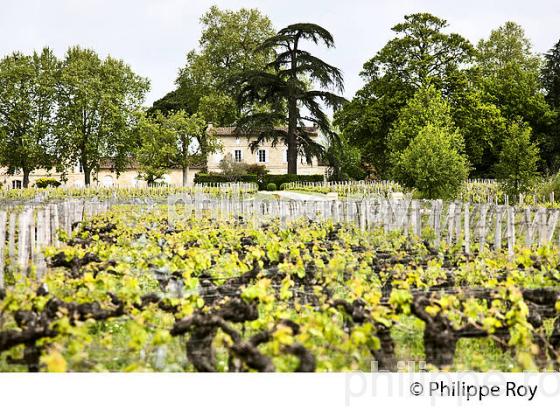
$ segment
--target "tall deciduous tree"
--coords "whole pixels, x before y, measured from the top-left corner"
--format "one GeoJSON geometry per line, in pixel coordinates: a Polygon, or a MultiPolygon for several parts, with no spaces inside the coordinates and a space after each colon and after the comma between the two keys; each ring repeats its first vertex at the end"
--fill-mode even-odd
{"type": "Polygon", "coordinates": [[[488,97],[488,101],[498,107],[504,116],[510,121],[517,121],[520,117],[523,122],[527,122],[533,131],[533,138],[542,149],[542,154],[548,169],[555,168],[559,165],[557,157],[557,147],[554,141],[549,138],[548,130],[551,124],[553,116],[544,96],[540,79],[541,71],[541,58],[532,52],[531,42],[527,38],[522,27],[513,22],[508,22],[491,32],[488,40],[481,40],[478,45],[478,65],[482,78],[482,88],[488,97]]]}
{"type": "Polygon", "coordinates": [[[28,187],[30,173],[34,170],[40,168],[50,168],[54,165],[53,148],[53,127],[56,108],[55,87],[58,74],[58,62],[51,50],[44,48],[40,54],[36,52],[29,56],[19,53],[15,53],[6,57],[0,61],[0,166],[8,167],[8,173],[14,173],[20,169],[23,175],[23,187],[28,187]]]}
{"type": "Polygon", "coordinates": [[[414,96],[400,112],[398,118],[394,123],[388,137],[389,154],[391,165],[391,176],[404,185],[417,188],[425,195],[430,198],[448,198],[455,194],[463,181],[468,176],[469,168],[468,161],[464,153],[464,142],[463,138],[453,121],[450,105],[443,97],[440,91],[433,86],[426,86],[419,89],[414,96]],[[438,145],[431,148],[430,144],[438,145]]]}
{"type": "Polygon", "coordinates": [[[222,10],[214,6],[201,17],[202,30],[198,50],[191,50],[187,55],[187,64],[181,69],[176,82],[177,88],[153,104],[152,113],[158,110],[164,113],[181,110],[191,114],[197,113],[216,126],[233,125],[239,113],[236,104],[236,98],[239,90],[226,80],[245,71],[263,69],[271,55],[261,50],[256,51],[257,46],[274,33],[270,19],[256,9],[222,10]]]}
{"type": "Polygon", "coordinates": [[[397,180],[406,186],[418,189],[424,197],[432,199],[446,199],[455,198],[469,173],[469,166],[466,157],[459,152],[453,142],[460,140],[461,136],[455,131],[451,131],[447,128],[433,124],[429,124],[421,129],[404,151],[400,153],[395,163],[397,180]]]}
{"type": "Polygon", "coordinates": [[[109,57],[102,59],[92,50],[73,47],[68,50],[62,66],[58,92],[59,109],[58,114],[59,151],[64,153],[64,160],[71,164],[80,163],[83,169],[85,186],[89,186],[91,181],[91,172],[98,168],[101,160],[111,160],[117,173],[123,170],[129,160],[134,144],[133,130],[135,123],[135,114],[138,110],[149,87],[149,81],[135,74],[130,67],[120,60],[109,57]]]}
{"type": "Polygon", "coordinates": [[[240,84],[239,105],[247,110],[237,124],[239,132],[257,135],[257,139],[253,144],[253,149],[264,141],[270,140],[274,146],[280,141],[288,146],[288,174],[297,174],[298,154],[306,157],[309,163],[314,156],[321,156],[324,151],[322,145],[315,142],[306,126],[306,122],[317,126],[325,135],[334,137],[329,120],[321,105],[335,109],[339,108],[346,99],[330,91],[309,89],[316,85],[323,89],[331,89],[343,91],[343,80],[341,71],[301,48],[303,41],[309,40],[316,44],[322,43],[329,48],[334,47],[334,39],[327,30],[317,25],[308,23],[300,23],[288,26],[262,43],[260,50],[276,51],[276,58],[268,63],[268,70],[249,71],[235,77],[234,84],[240,84]],[[268,111],[255,109],[255,105],[263,105],[273,108],[268,111]]]}
{"type": "MultiPolygon", "coordinates": [[[[198,114],[188,115],[183,110],[171,113],[166,116],[160,112],[156,112],[152,117],[141,116],[139,123],[138,130],[140,138],[140,146],[137,151],[137,157],[140,163],[145,179],[150,183],[162,176],[166,169],[172,167],[180,167],[182,171],[182,185],[187,187],[189,176],[189,168],[203,159],[202,148],[197,137],[206,129],[206,122],[198,114]]],[[[215,152],[220,148],[218,140],[210,131],[206,143],[206,153],[210,154],[215,152]]]]}
{"type": "Polygon", "coordinates": [[[545,55],[541,76],[543,85],[546,92],[546,99],[552,108],[556,109],[560,109],[560,40],[545,55]]]}
{"type": "Polygon", "coordinates": [[[365,63],[361,75],[367,84],[357,92],[356,97],[339,112],[335,115],[335,124],[339,126],[351,143],[362,149],[362,158],[376,168],[379,176],[386,176],[389,168],[387,160],[387,136],[400,110],[419,88],[431,84],[448,96],[465,83],[465,75],[464,68],[472,62],[474,55],[474,48],[466,39],[455,33],[445,33],[447,21],[427,13],[418,13],[405,16],[404,21],[396,25],[392,29],[396,35],[372,59],[365,63]]]}
{"type": "Polygon", "coordinates": [[[537,146],[530,139],[531,130],[528,125],[520,122],[513,122],[508,128],[508,138],[505,139],[503,148],[500,154],[499,161],[496,166],[496,174],[499,181],[504,187],[506,192],[513,197],[516,197],[529,189],[538,175],[537,170],[538,155],[539,151],[537,146]]]}
{"type": "Polygon", "coordinates": [[[554,155],[552,160],[555,166],[553,167],[555,171],[560,163],[560,41],[558,41],[553,48],[546,53],[541,77],[545,92],[545,99],[554,111],[554,117],[549,132],[548,144],[547,149],[553,151],[554,155]]]}

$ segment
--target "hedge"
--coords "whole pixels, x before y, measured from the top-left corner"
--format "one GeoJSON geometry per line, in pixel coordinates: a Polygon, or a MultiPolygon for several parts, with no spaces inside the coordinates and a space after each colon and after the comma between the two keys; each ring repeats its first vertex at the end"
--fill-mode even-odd
{"type": "Polygon", "coordinates": [[[259,180],[259,188],[264,189],[268,183],[275,183],[277,187],[278,187],[285,183],[296,182],[323,182],[324,178],[323,175],[302,175],[284,174],[279,175],[265,175],[261,184],[259,180]]]}
{"type": "Polygon", "coordinates": [[[196,173],[194,179],[194,184],[211,183],[216,183],[239,182],[258,183],[257,176],[255,175],[250,175],[238,176],[232,181],[231,179],[227,178],[222,174],[214,173],[207,174],[201,173],[196,173]]]}
{"type": "Polygon", "coordinates": [[[213,183],[236,182],[250,182],[259,183],[259,190],[265,190],[268,184],[274,183],[277,187],[282,186],[282,184],[293,182],[323,182],[324,178],[323,175],[296,175],[290,174],[272,175],[268,174],[258,179],[257,175],[250,175],[239,176],[233,181],[227,178],[222,174],[218,173],[211,173],[207,174],[201,173],[196,173],[194,180],[195,183],[213,183]]]}

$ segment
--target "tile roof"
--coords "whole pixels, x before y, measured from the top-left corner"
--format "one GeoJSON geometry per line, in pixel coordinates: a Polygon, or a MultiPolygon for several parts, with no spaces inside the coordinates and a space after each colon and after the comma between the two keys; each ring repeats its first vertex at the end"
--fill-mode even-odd
{"type": "MultiPolygon", "coordinates": [[[[236,127],[232,126],[228,127],[217,127],[209,126],[208,129],[213,131],[218,136],[235,136],[235,133],[236,127]]],[[[306,132],[313,134],[317,134],[318,136],[318,128],[314,127],[305,127],[306,132]]],[[[287,127],[279,127],[276,129],[280,130],[287,131],[287,127]]]]}

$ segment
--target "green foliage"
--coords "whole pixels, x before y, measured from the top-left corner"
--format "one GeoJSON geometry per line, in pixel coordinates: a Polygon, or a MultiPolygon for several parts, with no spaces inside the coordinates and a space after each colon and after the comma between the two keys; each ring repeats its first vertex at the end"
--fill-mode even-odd
{"type": "Polygon", "coordinates": [[[269,174],[264,177],[263,182],[259,184],[260,189],[265,189],[269,183],[274,183],[277,187],[283,184],[293,182],[323,182],[325,176],[321,175],[301,175],[285,174],[273,175],[269,174]]]}
{"type": "Polygon", "coordinates": [[[236,75],[249,70],[263,70],[271,55],[255,48],[274,33],[270,19],[256,9],[223,10],[213,5],[201,18],[202,31],[198,50],[191,50],[187,55],[186,65],[182,68],[176,81],[177,88],[153,104],[151,113],[159,110],[166,114],[171,111],[184,110],[191,115],[197,113],[209,123],[219,126],[232,125],[240,115],[236,105],[236,99],[239,89],[226,82],[231,75],[236,75]]]}
{"type": "Polygon", "coordinates": [[[546,92],[546,99],[552,108],[556,110],[560,109],[560,41],[559,41],[544,56],[544,63],[541,75],[543,85],[546,92]]]}
{"type": "Polygon", "coordinates": [[[56,88],[59,72],[59,63],[50,49],[46,48],[39,53],[35,52],[31,55],[24,55],[20,53],[14,53],[0,60],[0,167],[7,167],[8,173],[13,174],[19,169],[23,174],[23,188],[29,187],[29,174],[34,170],[40,168],[50,169],[55,163],[56,158],[53,137],[56,109],[56,88]]]}
{"type": "Polygon", "coordinates": [[[271,182],[266,185],[266,190],[269,191],[276,191],[277,189],[277,185],[275,183],[271,182]]]}
{"type": "Polygon", "coordinates": [[[498,107],[490,101],[489,96],[477,87],[467,86],[457,91],[451,97],[452,113],[455,125],[459,128],[465,143],[464,150],[472,167],[471,178],[488,178],[494,176],[494,167],[506,135],[507,121],[498,107]]]}
{"type": "Polygon", "coordinates": [[[548,131],[553,119],[553,114],[545,99],[542,84],[540,80],[541,72],[541,58],[532,51],[530,42],[521,26],[512,22],[507,22],[492,32],[487,40],[481,40],[478,46],[478,68],[481,76],[481,87],[489,97],[489,101],[497,106],[505,117],[511,122],[520,119],[528,124],[533,131],[533,141],[542,147],[541,153],[544,160],[544,166],[549,169],[556,169],[560,164],[558,157],[559,153],[557,144],[554,137],[548,131]]]}
{"type": "Polygon", "coordinates": [[[552,168],[555,171],[560,168],[560,41],[558,41],[552,49],[546,54],[541,78],[545,91],[545,99],[554,111],[551,125],[548,131],[546,139],[547,143],[544,148],[547,152],[552,152],[553,156],[552,160],[554,164],[552,168]]]}
{"type": "MultiPolygon", "coordinates": [[[[183,110],[171,113],[166,116],[158,111],[151,118],[142,114],[137,128],[140,140],[140,145],[136,153],[141,169],[141,174],[150,184],[163,175],[168,168],[176,167],[183,170],[183,186],[187,186],[189,166],[202,162],[203,158],[202,147],[200,143],[200,135],[205,132],[206,122],[196,114],[189,116],[183,110]]],[[[215,135],[210,132],[204,140],[207,155],[216,152],[220,147],[215,135]]]]}
{"type": "Polygon", "coordinates": [[[109,212],[85,221],[58,246],[45,249],[50,265],[40,281],[25,275],[2,291],[0,298],[0,370],[22,371],[22,363],[41,371],[99,372],[114,371],[346,371],[369,370],[373,359],[385,358],[379,363],[383,370],[392,370],[398,360],[422,360],[446,370],[495,370],[554,369],[555,353],[537,342],[558,317],[556,268],[560,262],[557,245],[515,249],[514,255],[485,251],[466,258],[460,248],[444,245],[435,251],[425,243],[399,233],[387,234],[382,230],[364,231],[350,224],[303,219],[283,225],[277,219],[254,225],[238,218],[185,213],[170,226],[168,207],[159,205],[141,213],[138,206],[114,206],[109,212]],[[463,334],[481,339],[476,343],[460,344],[455,353],[455,341],[463,334]],[[530,318],[538,311],[546,325],[541,327],[530,318]],[[441,362],[438,355],[447,349],[453,360],[441,362]],[[203,333],[208,343],[198,343],[203,333]]]}
{"type": "Polygon", "coordinates": [[[322,182],[324,179],[323,175],[299,175],[285,174],[275,175],[267,174],[262,177],[252,174],[247,174],[239,175],[233,180],[228,176],[227,176],[222,173],[196,173],[194,178],[195,183],[214,183],[237,182],[254,182],[259,184],[259,189],[265,190],[268,184],[273,183],[278,187],[279,185],[281,190],[283,185],[292,182],[322,182]]]}
{"type": "Polygon", "coordinates": [[[330,172],[329,179],[333,181],[354,180],[361,180],[367,175],[361,165],[361,153],[359,149],[349,144],[347,140],[343,135],[338,138],[330,140],[324,158],[330,167],[330,172]]]}
{"type": "Polygon", "coordinates": [[[165,118],[160,112],[154,118],[150,118],[140,113],[137,129],[139,145],[135,152],[135,156],[139,166],[139,174],[143,179],[147,181],[149,186],[162,177],[173,164],[173,158],[176,150],[175,137],[171,129],[164,126],[165,118]]]}
{"type": "Polygon", "coordinates": [[[537,164],[539,157],[538,155],[539,151],[537,146],[530,141],[531,129],[528,125],[522,123],[514,122],[508,128],[508,137],[505,141],[496,168],[496,174],[498,179],[501,183],[505,192],[513,198],[517,198],[520,194],[524,193],[531,188],[537,176],[537,164]]]}
{"type": "MultiPolygon", "coordinates": [[[[391,158],[399,156],[402,151],[406,149],[411,142],[419,133],[423,129],[429,124],[447,130],[451,131],[455,128],[448,102],[442,97],[441,92],[437,90],[434,86],[428,86],[419,89],[414,96],[399,113],[398,119],[394,122],[391,130],[388,136],[388,147],[391,158]]],[[[457,150],[462,149],[462,138],[451,141],[451,145],[457,150]]],[[[452,137],[459,134],[450,132],[449,135],[452,137]]]]}
{"type": "Polygon", "coordinates": [[[222,159],[219,164],[219,167],[224,178],[233,181],[237,181],[239,177],[242,177],[248,174],[248,165],[243,162],[239,162],[235,161],[231,153],[227,153],[222,159]]]}
{"type": "Polygon", "coordinates": [[[39,188],[59,187],[61,184],[59,181],[54,178],[50,177],[41,177],[43,178],[39,178],[35,181],[35,185],[38,189],[39,188]]]}
{"type": "Polygon", "coordinates": [[[63,161],[66,166],[73,166],[79,162],[84,170],[85,185],[89,185],[92,170],[98,169],[101,160],[111,160],[116,171],[120,172],[125,168],[135,145],[134,129],[136,122],[135,114],[139,109],[149,86],[149,81],[135,74],[130,67],[122,61],[109,57],[101,59],[94,50],[73,47],[68,50],[62,65],[58,90],[58,113],[57,120],[58,150],[65,153],[63,161]]]}
{"type": "Polygon", "coordinates": [[[314,134],[317,127],[326,137],[337,138],[332,131],[330,122],[324,111],[324,107],[338,109],[346,100],[332,92],[320,90],[325,88],[343,91],[342,71],[300,48],[303,40],[309,40],[317,44],[322,43],[328,48],[334,47],[334,39],[328,31],[318,25],[309,23],[298,23],[283,28],[274,36],[266,39],[258,48],[272,54],[276,57],[267,64],[267,69],[250,71],[231,77],[232,84],[240,89],[238,100],[240,108],[245,112],[237,124],[239,131],[248,135],[255,135],[257,139],[251,143],[254,150],[265,141],[271,141],[273,146],[282,143],[288,146],[288,174],[297,174],[298,155],[304,156],[309,164],[314,157],[320,158],[324,153],[324,147],[314,139],[314,134]],[[305,126],[306,122],[317,126],[311,130],[305,126]],[[300,112],[303,107],[307,112],[300,112]],[[313,86],[320,88],[316,91],[313,86]]]}
{"type": "Polygon", "coordinates": [[[392,29],[395,35],[372,59],[365,63],[361,75],[366,84],[356,95],[354,99],[335,115],[335,124],[339,126],[350,143],[362,151],[362,159],[375,175],[382,178],[388,176],[390,165],[388,161],[388,135],[402,107],[413,97],[417,90],[430,84],[448,95],[465,82],[462,69],[472,61],[474,53],[472,45],[458,34],[444,32],[447,27],[447,21],[426,13],[418,13],[405,16],[404,21],[396,25],[392,29]]]}
{"type": "Polygon", "coordinates": [[[232,178],[228,177],[221,173],[209,173],[207,174],[199,172],[195,174],[194,181],[195,184],[219,183],[234,182],[250,182],[257,183],[258,181],[256,175],[247,175],[249,174],[241,175],[237,175],[232,181],[232,178]]]}
{"type": "Polygon", "coordinates": [[[269,172],[265,165],[253,164],[248,164],[246,169],[248,174],[252,174],[257,176],[260,180],[264,178],[269,172]]]}
{"type": "Polygon", "coordinates": [[[409,187],[418,189],[426,198],[434,199],[438,198],[445,199],[450,199],[456,196],[468,175],[469,168],[467,159],[457,150],[457,141],[461,141],[461,137],[457,132],[451,133],[449,129],[437,125],[429,124],[422,129],[405,150],[400,153],[394,167],[395,176],[398,181],[409,187]]]}

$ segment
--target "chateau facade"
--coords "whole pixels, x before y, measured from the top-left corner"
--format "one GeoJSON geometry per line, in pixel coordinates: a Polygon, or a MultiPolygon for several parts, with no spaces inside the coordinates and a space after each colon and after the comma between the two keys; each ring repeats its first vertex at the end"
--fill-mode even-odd
{"type": "MultiPolygon", "coordinates": [[[[209,125],[208,132],[212,132],[218,139],[222,148],[220,152],[208,156],[206,167],[200,166],[190,167],[188,177],[188,185],[192,187],[195,173],[207,170],[209,172],[220,172],[220,161],[229,154],[233,160],[240,163],[264,165],[270,174],[285,174],[287,170],[287,146],[280,144],[274,147],[270,142],[266,142],[253,152],[250,147],[250,143],[255,139],[236,135],[234,127],[213,127],[209,125]]],[[[147,185],[145,181],[139,177],[139,168],[134,164],[118,175],[112,168],[110,162],[101,164],[98,172],[93,172],[91,176],[91,186],[98,186],[141,187],[147,185]]],[[[36,180],[40,178],[49,177],[57,179],[65,187],[84,187],[84,176],[81,166],[77,165],[66,171],[65,176],[53,169],[49,170],[41,169],[33,171],[30,176],[29,186],[34,186],[36,180]]],[[[318,159],[314,158],[311,165],[306,163],[305,158],[300,158],[298,165],[298,175],[325,175],[327,167],[319,164],[318,159]]],[[[0,188],[22,188],[23,176],[20,172],[9,176],[6,168],[0,168],[0,188]]],[[[166,172],[160,182],[175,186],[182,186],[182,170],[177,168],[170,168],[166,172]]],[[[319,135],[316,130],[309,128],[312,138],[318,139],[319,135]]]]}

